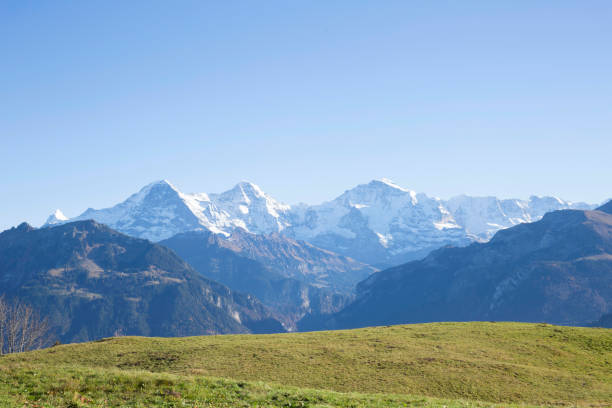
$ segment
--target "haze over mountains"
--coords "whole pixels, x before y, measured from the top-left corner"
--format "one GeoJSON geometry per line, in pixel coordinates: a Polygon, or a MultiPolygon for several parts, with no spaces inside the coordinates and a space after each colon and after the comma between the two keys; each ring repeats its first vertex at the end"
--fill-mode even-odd
{"type": "MultiPolygon", "coordinates": [[[[553,197],[531,197],[527,200],[458,196],[446,201],[409,190],[384,179],[375,180],[348,190],[334,200],[317,205],[287,205],[279,202],[252,183],[242,182],[222,194],[185,194],[166,181],[153,182],[115,206],[99,210],[89,209],[71,220],[94,219],[128,235],[158,241],[169,238],[178,233],[202,229],[227,237],[238,229],[257,234],[278,234],[297,240],[302,240],[324,249],[379,267],[386,267],[422,257],[432,250],[445,245],[465,245],[488,240],[498,230],[522,223],[536,221],[549,211],[568,208],[579,209],[593,209],[595,205],[569,202],[553,197]]],[[[47,226],[67,221],[61,212],[57,212],[49,218],[47,226]]]]}

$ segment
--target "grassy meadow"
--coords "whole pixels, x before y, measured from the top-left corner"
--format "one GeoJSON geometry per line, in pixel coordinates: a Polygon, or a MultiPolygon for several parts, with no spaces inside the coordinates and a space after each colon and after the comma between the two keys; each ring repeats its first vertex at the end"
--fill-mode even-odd
{"type": "Polygon", "coordinates": [[[470,323],[439,323],[368,328],[342,331],[264,335],[232,335],[179,338],[154,338],[122,337],[81,344],[56,346],[45,350],[0,357],[0,406],[13,407],[150,407],[396,407],[419,406],[443,407],[488,406],[586,406],[603,407],[612,405],[612,329],[564,327],[540,324],[474,322],[470,323]]]}

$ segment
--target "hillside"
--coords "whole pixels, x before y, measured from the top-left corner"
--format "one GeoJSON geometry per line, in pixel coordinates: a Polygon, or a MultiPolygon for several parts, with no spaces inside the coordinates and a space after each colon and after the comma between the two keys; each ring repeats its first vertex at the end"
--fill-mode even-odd
{"type": "Polygon", "coordinates": [[[493,323],[470,323],[441,323],[368,328],[345,331],[258,335],[233,335],[178,338],[116,338],[83,344],[59,346],[47,350],[0,357],[0,394],[8,406],[29,401],[25,406],[45,403],[51,406],[100,406],[105,400],[115,406],[197,406],[225,407],[234,406],[344,406],[348,407],[385,406],[483,406],[472,401],[536,405],[609,406],[612,400],[612,329],[560,327],[543,324],[493,323]],[[66,405],[75,399],[79,405],[66,405]],[[326,390],[314,391],[291,387],[326,390]]]}
{"type": "Polygon", "coordinates": [[[447,247],[433,252],[425,258],[376,273],[358,285],[356,300],[339,312],[323,319],[306,319],[299,324],[301,330],[349,328],[377,325],[445,321],[497,320],[532,322],[544,322],[567,325],[588,325],[612,310],[612,214],[605,212],[606,206],[594,211],[564,210],[548,213],[540,221],[522,224],[500,231],[487,244],[476,243],[464,248],[447,247]]]}
{"type": "MultiPolygon", "coordinates": [[[[287,329],[296,330],[296,324],[305,314],[318,315],[336,312],[346,305],[350,299],[349,295],[337,293],[308,283],[303,279],[294,278],[287,272],[291,270],[295,271],[304,270],[306,276],[311,276],[315,273],[307,274],[308,270],[293,264],[283,269],[281,265],[302,260],[306,263],[305,257],[282,255],[284,247],[279,250],[274,245],[275,239],[260,235],[250,234],[245,232],[233,234],[231,240],[226,240],[207,231],[192,231],[179,234],[158,243],[171,249],[205,277],[221,283],[236,291],[252,294],[272,311],[275,317],[282,322],[287,329]],[[262,243],[259,251],[269,255],[269,260],[256,261],[238,245],[250,242],[250,238],[262,243]]],[[[317,274],[327,277],[329,273],[320,268],[323,262],[319,262],[317,274]]],[[[358,276],[365,277],[367,273],[357,272],[353,276],[353,281],[358,276]]],[[[286,243],[295,242],[279,236],[278,241],[286,243]]],[[[296,243],[297,248],[309,247],[308,243],[296,243]]],[[[334,259],[339,256],[334,254],[328,257],[334,259]]],[[[323,254],[327,251],[313,249],[323,254]]],[[[345,274],[351,274],[345,270],[345,274]]]]}
{"type": "Polygon", "coordinates": [[[280,323],[272,318],[267,308],[251,296],[232,291],[222,284],[204,278],[169,249],[142,239],[132,238],[93,221],[79,221],[50,228],[34,229],[26,224],[0,233],[0,295],[19,298],[33,306],[49,319],[54,333],[64,342],[86,341],[111,336],[115,334],[165,336],[283,331],[280,323]]]}

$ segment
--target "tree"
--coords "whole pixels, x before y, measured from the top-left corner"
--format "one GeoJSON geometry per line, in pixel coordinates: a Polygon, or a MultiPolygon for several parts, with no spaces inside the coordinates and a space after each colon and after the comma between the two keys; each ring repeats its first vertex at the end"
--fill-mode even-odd
{"type": "Polygon", "coordinates": [[[30,306],[18,300],[11,302],[6,301],[5,297],[0,297],[0,355],[3,354],[21,352],[41,348],[49,344],[51,339],[49,325],[46,318],[41,318],[39,314],[30,306]]]}
{"type": "Polygon", "coordinates": [[[6,323],[8,311],[8,306],[4,299],[3,295],[0,299],[0,355],[4,354],[4,344],[6,323]]]}

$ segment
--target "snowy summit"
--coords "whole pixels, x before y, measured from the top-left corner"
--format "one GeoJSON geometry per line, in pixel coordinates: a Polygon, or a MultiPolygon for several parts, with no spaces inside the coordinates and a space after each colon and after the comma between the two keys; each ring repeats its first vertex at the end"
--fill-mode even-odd
{"type": "Polygon", "coordinates": [[[58,225],[67,222],[69,219],[63,213],[60,209],[56,209],[47,219],[44,225],[42,226],[58,225]]]}
{"type": "MultiPolygon", "coordinates": [[[[423,256],[430,251],[445,245],[463,245],[476,241],[488,241],[496,231],[521,223],[536,221],[549,211],[568,208],[591,209],[592,205],[564,201],[555,197],[532,196],[527,200],[461,196],[443,200],[404,188],[387,179],[379,179],[349,189],[333,200],[317,205],[302,205],[292,206],[279,202],[267,194],[257,185],[244,181],[225,192],[212,194],[203,193],[187,194],[180,191],[167,180],[153,182],[114,207],[99,210],[89,209],[73,220],[93,219],[129,235],[156,241],[167,239],[178,233],[205,229],[228,238],[237,228],[256,234],[279,233],[291,238],[306,241],[320,247],[377,266],[403,262],[423,256]]],[[[47,219],[47,226],[63,223],[69,220],[58,210],[47,219]]]]}

